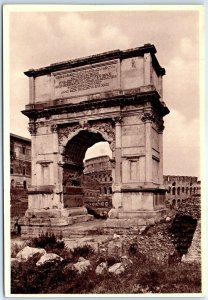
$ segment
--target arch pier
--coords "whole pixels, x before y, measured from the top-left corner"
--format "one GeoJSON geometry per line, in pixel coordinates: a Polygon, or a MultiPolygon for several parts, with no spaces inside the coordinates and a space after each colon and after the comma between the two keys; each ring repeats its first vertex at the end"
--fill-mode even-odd
{"type": "Polygon", "coordinates": [[[164,127],[163,117],[170,112],[162,99],[162,77],[166,72],[160,65],[155,55],[156,51],[154,45],[148,44],[141,47],[124,51],[117,50],[84,58],[59,63],[35,70],[32,69],[24,73],[29,77],[30,89],[30,101],[23,112],[29,119],[29,127],[32,143],[32,183],[28,190],[29,195],[28,208],[22,221],[23,233],[33,235],[47,229],[64,231],[64,227],[80,222],[92,220],[92,216],[88,214],[85,208],[82,186],[83,166],[83,159],[88,148],[98,142],[107,141],[112,151],[112,201],[113,207],[109,214],[109,219],[105,223],[129,220],[143,224],[161,217],[165,212],[165,189],[163,183],[163,151],[162,136],[164,127]]]}

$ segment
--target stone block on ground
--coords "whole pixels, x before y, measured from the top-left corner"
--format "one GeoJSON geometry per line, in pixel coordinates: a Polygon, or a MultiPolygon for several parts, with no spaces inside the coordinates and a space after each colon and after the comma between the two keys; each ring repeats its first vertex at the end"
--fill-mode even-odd
{"type": "Polygon", "coordinates": [[[80,274],[88,270],[89,268],[90,270],[91,265],[90,261],[85,259],[82,257],[81,257],[77,260],[79,261],[75,264],[73,264],[73,269],[77,270],[79,274],[80,274]]]}
{"type": "Polygon", "coordinates": [[[118,275],[119,274],[123,273],[125,270],[123,263],[117,263],[108,268],[108,272],[111,273],[118,275]]]}
{"type": "MultiPolygon", "coordinates": [[[[16,257],[20,262],[24,262],[29,261],[27,260],[37,255],[42,256],[47,253],[46,252],[45,249],[38,248],[34,248],[27,246],[20,251],[18,253],[16,256],[16,257]]],[[[39,260],[39,257],[38,258],[39,260]]]]}
{"type": "Polygon", "coordinates": [[[97,266],[95,271],[97,275],[100,275],[106,272],[107,270],[107,263],[105,262],[100,263],[98,266],[97,266]]]}
{"type": "Polygon", "coordinates": [[[63,261],[63,258],[58,255],[54,253],[46,253],[37,261],[36,266],[41,266],[48,263],[54,264],[55,263],[63,261]]]}

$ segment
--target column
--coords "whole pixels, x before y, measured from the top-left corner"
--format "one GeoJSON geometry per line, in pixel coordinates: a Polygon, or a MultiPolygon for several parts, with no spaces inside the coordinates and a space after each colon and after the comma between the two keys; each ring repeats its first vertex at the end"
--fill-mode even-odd
{"type": "Polygon", "coordinates": [[[159,147],[160,155],[159,172],[159,182],[162,186],[164,184],[163,181],[163,133],[164,127],[163,122],[164,124],[163,120],[161,120],[159,126],[159,132],[158,130],[159,138],[159,147]]]}
{"type": "Polygon", "coordinates": [[[36,140],[37,126],[35,122],[36,121],[32,121],[28,123],[30,124],[29,125],[28,129],[31,135],[31,185],[33,186],[37,186],[37,166],[36,161],[37,161],[36,144],[36,140]]]}
{"type": "Polygon", "coordinates": [[[113,206],[114,208],[118,208],[122,206],[121,191],[122,178],[121,169],[121,165],[122,161],[121,157],[122,153],[121,154],[122,148],[122,140],[121,142],[122,136],[122,132],[121,119],[120,117],[115,119],[115,172],[113,188],[113,195],[112,200],[113,206]]]}
{"type": "Polygon", "coordinates": [[[142,118],[142,119],[145,123],[145,182],[147,183],[151,183],[152,181],[152,121],[154,120],[154,116],[152,112],[150,111],[146,112],[145,112],[142,118]]]}
{"type": "Polygon", "coordinates": [[[56,203],[59,208],[63,208],[63,193],[62,195],[63,189],[62,185],[63,173],[63,166],[59,164],[59,157],[60,155],[59,150],[58,131],[58,126],[57,124],[53,124],[52,126],[51,124],[51,131],[53,136],[52,141],[53,160],[52,179],[52,183],[54,186],[54,199],[56,203]]]}
{"type": "Polygon", "coordinates": [[[116,162],[115,169],[115,181],[116,185],[120,185],[122,180],[121,175],[121,152],[122,146],[121,137],[122,139],[121,132],[121,122],[120,118],[119,120],[117,119],[115,123],[115,158],[116,162]]]}

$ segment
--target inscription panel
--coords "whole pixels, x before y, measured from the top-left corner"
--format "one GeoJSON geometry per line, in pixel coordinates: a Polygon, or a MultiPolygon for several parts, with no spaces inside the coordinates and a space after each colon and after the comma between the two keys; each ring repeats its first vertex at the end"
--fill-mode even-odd
{"type": "Polygon", "coordinates": [[[53,73],[52,76],[53,76],[54,92],[53,98],[72,97],[89,94],[98,93],[106,91],[118,89],[120,80],[118,60],[114,60],[100,64],[89,65],[85,67],[75,68],[53,73]]]}

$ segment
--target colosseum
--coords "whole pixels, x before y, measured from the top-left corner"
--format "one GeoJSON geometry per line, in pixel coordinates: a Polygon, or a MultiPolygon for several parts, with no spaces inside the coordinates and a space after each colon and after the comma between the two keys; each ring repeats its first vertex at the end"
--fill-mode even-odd
{"type": "MultiPolygon", "coordinates": [[[[102,206],[110,206],[111,204],[112,185],[111,162],[109,156],[99,156],[99,157],[88,159],[85,162],[84,174],[88,181],[91,180],[90,189],[85,183],[84,193],[86,201],[92,202],[94,206],[98,205],[95,200],[96,196],[102,206]],[[93,188],[92,182],[96,183],[96,188],[97,189],[93,188]],[[106,203],[109,201],[109,204],[106,203]]],[[[164,184],[167,190],[165,198],[166,202],[166,207],[171,209],[176,207],[184,200],[191,198],[198,197],[201,192],[201,183],[197,177],[189,176],[180,176],[164,175],[164,184]]]]}

